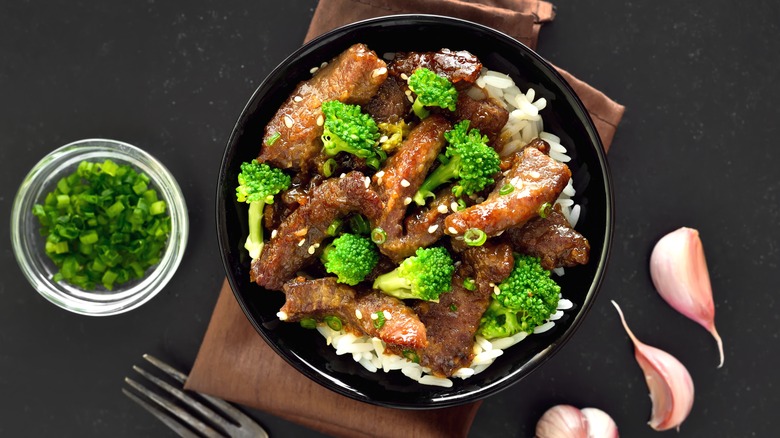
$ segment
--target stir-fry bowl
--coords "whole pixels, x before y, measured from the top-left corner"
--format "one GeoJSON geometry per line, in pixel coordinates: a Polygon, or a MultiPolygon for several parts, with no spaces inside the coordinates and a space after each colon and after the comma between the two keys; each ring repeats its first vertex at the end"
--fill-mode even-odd
{"type": "Polygon", "coordinates": [[[334,391],[357,400],[390,407],[418,409],[452,406],[480,399],[504,389],[524,378],[546,361],[568,340],[587,314],[601,283],[609,252],[613,220],[613,200],[604,151],[596,131],[583,105],[562,77],[536,53],[507,35],[475,23],[439,16],[406,15],[378,18],[347,25],[323,35],[300,48],[274,69],[253,94],[234,127],[225,151],[219,174],[216,211],[218,237],[227,278],[241,307],[252,324],[273,349],[296,369],[316,382],[334,391]],[[563,296],[575,303],[549,332],[530,336],[507,350],[487,369],[467,379],[452,378],[454,385],[449,388],[422,385],[399,372],[369,372],[349,355],[338,356],[319,334],[293,323],[281,323],[276,314],[284,302],[283,292],[265,290],[249,280],[250,258],[243,245],[248,232],[246,204],[236,202],[235,191],[240,164],[257,156],[266,124],[299,82],[311,77],[310,69],[332,59],[357,41],[364,43],[379,54],[400,51],[433,51],[443,48],[471,51],[489,69],[509,74],[522,91],[532,86],[549,103],[542,113],[545,130],[556,134],[568,149],[576,194],[575,201],[583,208],[576,229],[589,239],[591,246],[590,262],[584,266],[569,269],[558,280],[563,296]]]}

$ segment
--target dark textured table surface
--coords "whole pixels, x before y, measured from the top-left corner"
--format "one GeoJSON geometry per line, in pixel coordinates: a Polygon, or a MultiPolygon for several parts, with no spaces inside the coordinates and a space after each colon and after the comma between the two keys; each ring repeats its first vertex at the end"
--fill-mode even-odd
{"type": "MultiPolygon", "coordinates": [[[[4,0],[0,5],[0,258],[0,436],[167,436],[167,428],[121,395],[122,380],[143,353],[152,353],[186,369],[192,365],[223,278],[214,229],[214,195],[218,164],[233,123],[255,87],[274,66],[300,45],[317,1],[108,1],[100,2],[4,0]],[[81,317],[50,305],[29,286],[13,258],[8,230],[10,210],[17,187],[28,170],[49,151],[73,140],[92,137],[116,138],[140,146],[158,157],[177,177],[190,209],[191,231],[187,255],[170,285],[147,305],[126,314],[104,318],[81,317]]],[[[542,29],[538,52],[628,107],[609,156],[615,188],[616,224],[612,254],[605,282],[588,318],[566,346],[532,376],[484,402],[469,436],[532,436],[535,421],[547,407],[559,403],[599,407],[614,416],[624,436],[655,436],[646,423],[651,409],[645,382],[610,300],[619,301],[638,337],[675,355],[689,368],[696,386],[696,403],[679,436],[771,436],[779,425],[778,340],[777,274],[780,261],[780,190],[777,110],[780,7],[777,2],[757,1],[738,5],[731,1],[629,2],[612,0],[560,1],[557,20],[542,29]],[[649,279],[648,258],[656,239],[683,225],[701,231],[711,273],[719,329],[726,347],[725,366],[718,370],[715,344],[704,329],[673,311],[655,292],[649,279]]],[[[251,412],[275,436],[318,436],[313,432],[260,412],[251,412]]]]}

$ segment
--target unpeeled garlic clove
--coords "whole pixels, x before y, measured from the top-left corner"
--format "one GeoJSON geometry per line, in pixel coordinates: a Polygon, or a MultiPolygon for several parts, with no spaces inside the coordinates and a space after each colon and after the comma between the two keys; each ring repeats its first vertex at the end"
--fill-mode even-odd
{"type": "Polygon", "coordinates": [[[542,416],[537,423],[535,431],[535,438],[588,438],[588,431],[585,417],[579,409],[573,406],[567,405],[556,405],[547,410],[542,416]]]}
{"type": "Polygon", "coordinates": [[[596,408],[589,407],[581,409],[581,412],[584,416],[587,424],[588,434],[588,438],[619,438],[618,429],[614,420],[605,412],[596,408]]]}
{"type": "Polygon", "coordinates": [[[634,345],[635,349],[635,357],[645,375],[646,382],[648,386],[652,403],[652,411],[651,418],[648,424],[657,431],[664,431],[675,427],[679,430],[680,424],[686,419],[692,408],[694,396],[694,386],[690,374],[682,363],[669,353],[643,343],[636,338],[628,326],[621,309],[616,302],[612,301],[620,317],[624,328],[634,345]]]}
{"type": "Polygon", "coordinates": [[[698,231],[690,228],[683,227],[662,237],[654,247],[650,260],[650,269],[651,277],[656,289],[663,299],[672,307],[679,312],[698,323],[710,332],[717,342],[720,356],[719,368],[724,364],[724,354],[722,341],[715,327],[714,319],[715,315],[711,283],[701,240],[698,231]]]}

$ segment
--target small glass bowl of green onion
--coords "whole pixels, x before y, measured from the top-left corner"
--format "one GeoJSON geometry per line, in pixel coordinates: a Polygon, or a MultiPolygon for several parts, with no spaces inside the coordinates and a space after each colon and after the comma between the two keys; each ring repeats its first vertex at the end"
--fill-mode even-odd
{"type": "Polygon", "coordinates": [[[22,182],[13,204],[11,219],[11,234],[14,253],[23,272],[33,287],[46,299],[58,306],[78,314],[104,316],[127,312],[147,302],[163,289],[173,276],[183,257],[188,237],[189,225],[186,204],[179,185],[165,166],[148,153],[130,144],[109,139],[88,139],[74,142],[56,149],[37,163],[22,182]]]}

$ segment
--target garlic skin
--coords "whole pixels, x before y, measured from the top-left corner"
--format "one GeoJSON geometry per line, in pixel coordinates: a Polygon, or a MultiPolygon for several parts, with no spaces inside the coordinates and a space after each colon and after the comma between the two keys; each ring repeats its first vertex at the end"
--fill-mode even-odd
{"type": "Polygon", "coordinates": [[[535,438],[588,438],[588,432],[587,423],[585,417],[579,409],[570,405],[556,405],[547,410],[542,416],[537,423],[535,431],[535,438]]]}
{"type": "Polygon", "coordinates": [[[616,423],[606,412],[596,408],[588,407],[581,409],[581,412],[584,416],[587,423],[588,433],[588,438],[617,438],[619,437],[616,423]]]}
{"type": "Polygon", "coordinates": [[[715,315],[711,283],[701,240],[698,231],[690,228],[683,227],[662,237],[655,246],[650,257],[650,272],[654,286],[663,299],[674,309],[701,325],[710,332],[717,342],[720,356],[719,368],[723,366],[724,360],[723,343],[715,327],[714,319],[715,315]]]}
{"type": "Polygon", "coordinates": [[[652,403],[652,411],[651,418],[648,423],[655,431],[662,431],[675,428],[679,429],[680,424],[686,419],[692,408],[694,397],[694,386],[690,374],[683,364],[673,356],[663,350],[644,344],[636,338],[629,328],[622,311],[616,302],[611,302],[617,310],[624,328],[634,345],[635,349],[635,357],[645,375],[646,382],[648,386],[652,403]]]}

